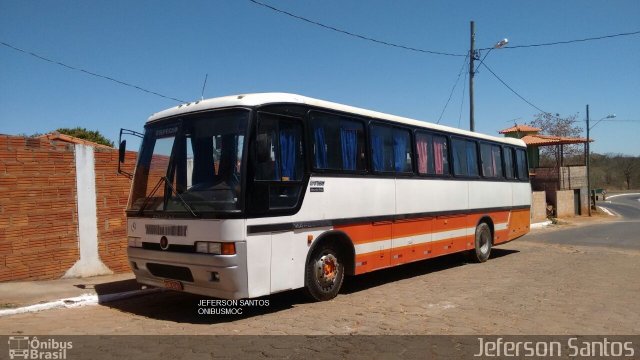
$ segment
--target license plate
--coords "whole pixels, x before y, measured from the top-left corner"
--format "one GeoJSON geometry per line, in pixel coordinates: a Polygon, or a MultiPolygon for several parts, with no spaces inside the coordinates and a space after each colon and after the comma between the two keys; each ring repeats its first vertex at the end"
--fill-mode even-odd
{"type": "Polygon", "coordinates": [[[180,281],[172,280],[166,280],[165,278],[164,283],[165,288],[172,289],[170,290],[182,291],[183,289],[183,285],[180,281]]]}

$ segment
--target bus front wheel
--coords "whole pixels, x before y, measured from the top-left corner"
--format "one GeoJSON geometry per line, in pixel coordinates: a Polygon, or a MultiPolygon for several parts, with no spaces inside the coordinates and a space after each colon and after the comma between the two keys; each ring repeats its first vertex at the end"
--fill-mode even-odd
{"type": "Polygon", "coordinates": [[[341,254],[330,244],[322,244],[314,249],[306,265],[305,274],[306,291],[310,297],[317,301],[324,301],[332,299],[336,297],[342,285],[344,278],[344,264],[341,254]]]}
{"type": "Polygon", "coordinates": [[[476,227],[475,236],[475,246],[470,255],[473,260],[477,262],[484,262],[488,260],[490,256],[492,245],[492,233],[490,228],[488,224],[483,222],[476,227]]]}

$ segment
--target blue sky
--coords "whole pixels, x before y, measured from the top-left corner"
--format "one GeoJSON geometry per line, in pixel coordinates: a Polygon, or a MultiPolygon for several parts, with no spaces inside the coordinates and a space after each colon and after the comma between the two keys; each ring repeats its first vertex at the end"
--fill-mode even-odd
{"type": "MultiPolygon", "coordinates": [[[[178,99],[199,100],[205,74],[209,74],[205,97],[267,91],[290,92],[433,122],[438,120],[465,58],[424,54],[376,44],[340,34],[271,11],[245,0],[209,1],[0,1],[0,41],[70,65],[125,81],[178,99]]],[[[640,0],[445,1],[326,0],[320,1],[260,0],[271,5],[318,22],[385,41],[418,48],[460,54],[469,52],[469,20],[476,22],[476,47],[490,47],[505,36],[512,46],[586,38],[640,30],[640,0]]],[[[615,112],[616,122],[603,122],[593,129],[593,151],[640,155],[640,35],[564,45],[492,51],[484,62],[525,98],[545,111],[566,116],[578,113],[584,120],[587,103],[594,121],[615,112]]],[[[84,126],[116,141],[120,126],[140,131],[148,115],[178,103],[54,65],[0,45],[0,134],[47,132],[60,127],[84,126]]],[[[491,134],[516,122],[529,122],[538,111],[505,89],[486,69],[481,68],[475,78],[476,131],[491,134]]],[[[468,86],[463,98],[463,74],[440,123],[468,129],[468,86]]]]}

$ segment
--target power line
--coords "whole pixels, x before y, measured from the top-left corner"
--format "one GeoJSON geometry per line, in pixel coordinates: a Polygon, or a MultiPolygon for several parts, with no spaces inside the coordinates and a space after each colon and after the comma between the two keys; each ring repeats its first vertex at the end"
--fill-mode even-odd
{"type": "Polygon", "coordinates": [[[481,64],[493,75],[493,76],[518,97],[525,102],[534,108],[543,113],[548,114],[551,116],[558,118],[557,116],[554,116],[550,113],[541,109],[522,96],[511,87],[494,72],[484,63],[481,64]]]}
{"type": "MultiPolygon", "coordinates": [[[[539,47],[559,45],[598,40],[613,38],[617,37],[637,35],[640,34],[640,31],[633,31],[635,32],[630,32],[614,34],[601,36],[570,40],[544,43],[534,44],[521,45],[509,46],[504,47],[503,49],[513,49],[524,48],[539,47]]],[[[484,48],[478,50],[488,50],[492,48],[484,48]]]]}
{"type": "Polygon", "coordinates": [[[0,45],[7,47],[14,50],[34,57],[41,60],[64,67],[68,69],[81,72],[89,75],[107,80],[148,93],[154,95],[181,103],[185,103],[186,101],[178,99],[158,93],[154,91],[149,90],[136,85],[131,84],[114,78],[109,76],[103,75],[80,68],[76,67],[54,60],[48,58],[33,52],[26,50],[21,49],[5,42],[0,41],[0,45]]]}
{"type": "Polygon", "coordinates": [[[619,119],[621,120],[615,119],[604,119],[600,121],[611,122],[640,122],[640,120],[636,119],[619,119]]]}
{"type": "Polygon", "coordinates": [[[391,43],[386,41],[375,39],[364,35],[358,34],[321,23],[295,14],[289,12],[255,0],[248,0],[257,5],[267,8],[271,10],[291,17],[317,26],[343,34],[379,44],[411,51],[436,55],[452,56],[457,57],[465,57],[465,54],[458,54],[436,51],[423,49],[391,43]]]}
{"type": "Polygon", "coordinates": [[[435,123],[439,124],[446,109],[451,99],[455,89],[456,88],[462,73],[466,64],[466,56],[463,60],[463,63],[461,68],[458,74],[455,82],[453,86],[448,99],[441,113],[437,122],[435,123]]]}

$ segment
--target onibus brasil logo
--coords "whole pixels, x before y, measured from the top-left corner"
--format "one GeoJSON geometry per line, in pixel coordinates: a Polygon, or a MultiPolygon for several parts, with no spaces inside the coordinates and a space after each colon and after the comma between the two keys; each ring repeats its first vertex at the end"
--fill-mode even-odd
{"type": "Polygon", "coordinates": [[[10,336],[8,341],[9,357],[11,359],[66,359],[68,350],[72,349],[73,346],[71,341],[66,341],[64,342],[53,339],[40,340],[36,337],[22,336],[10,336]]]}

